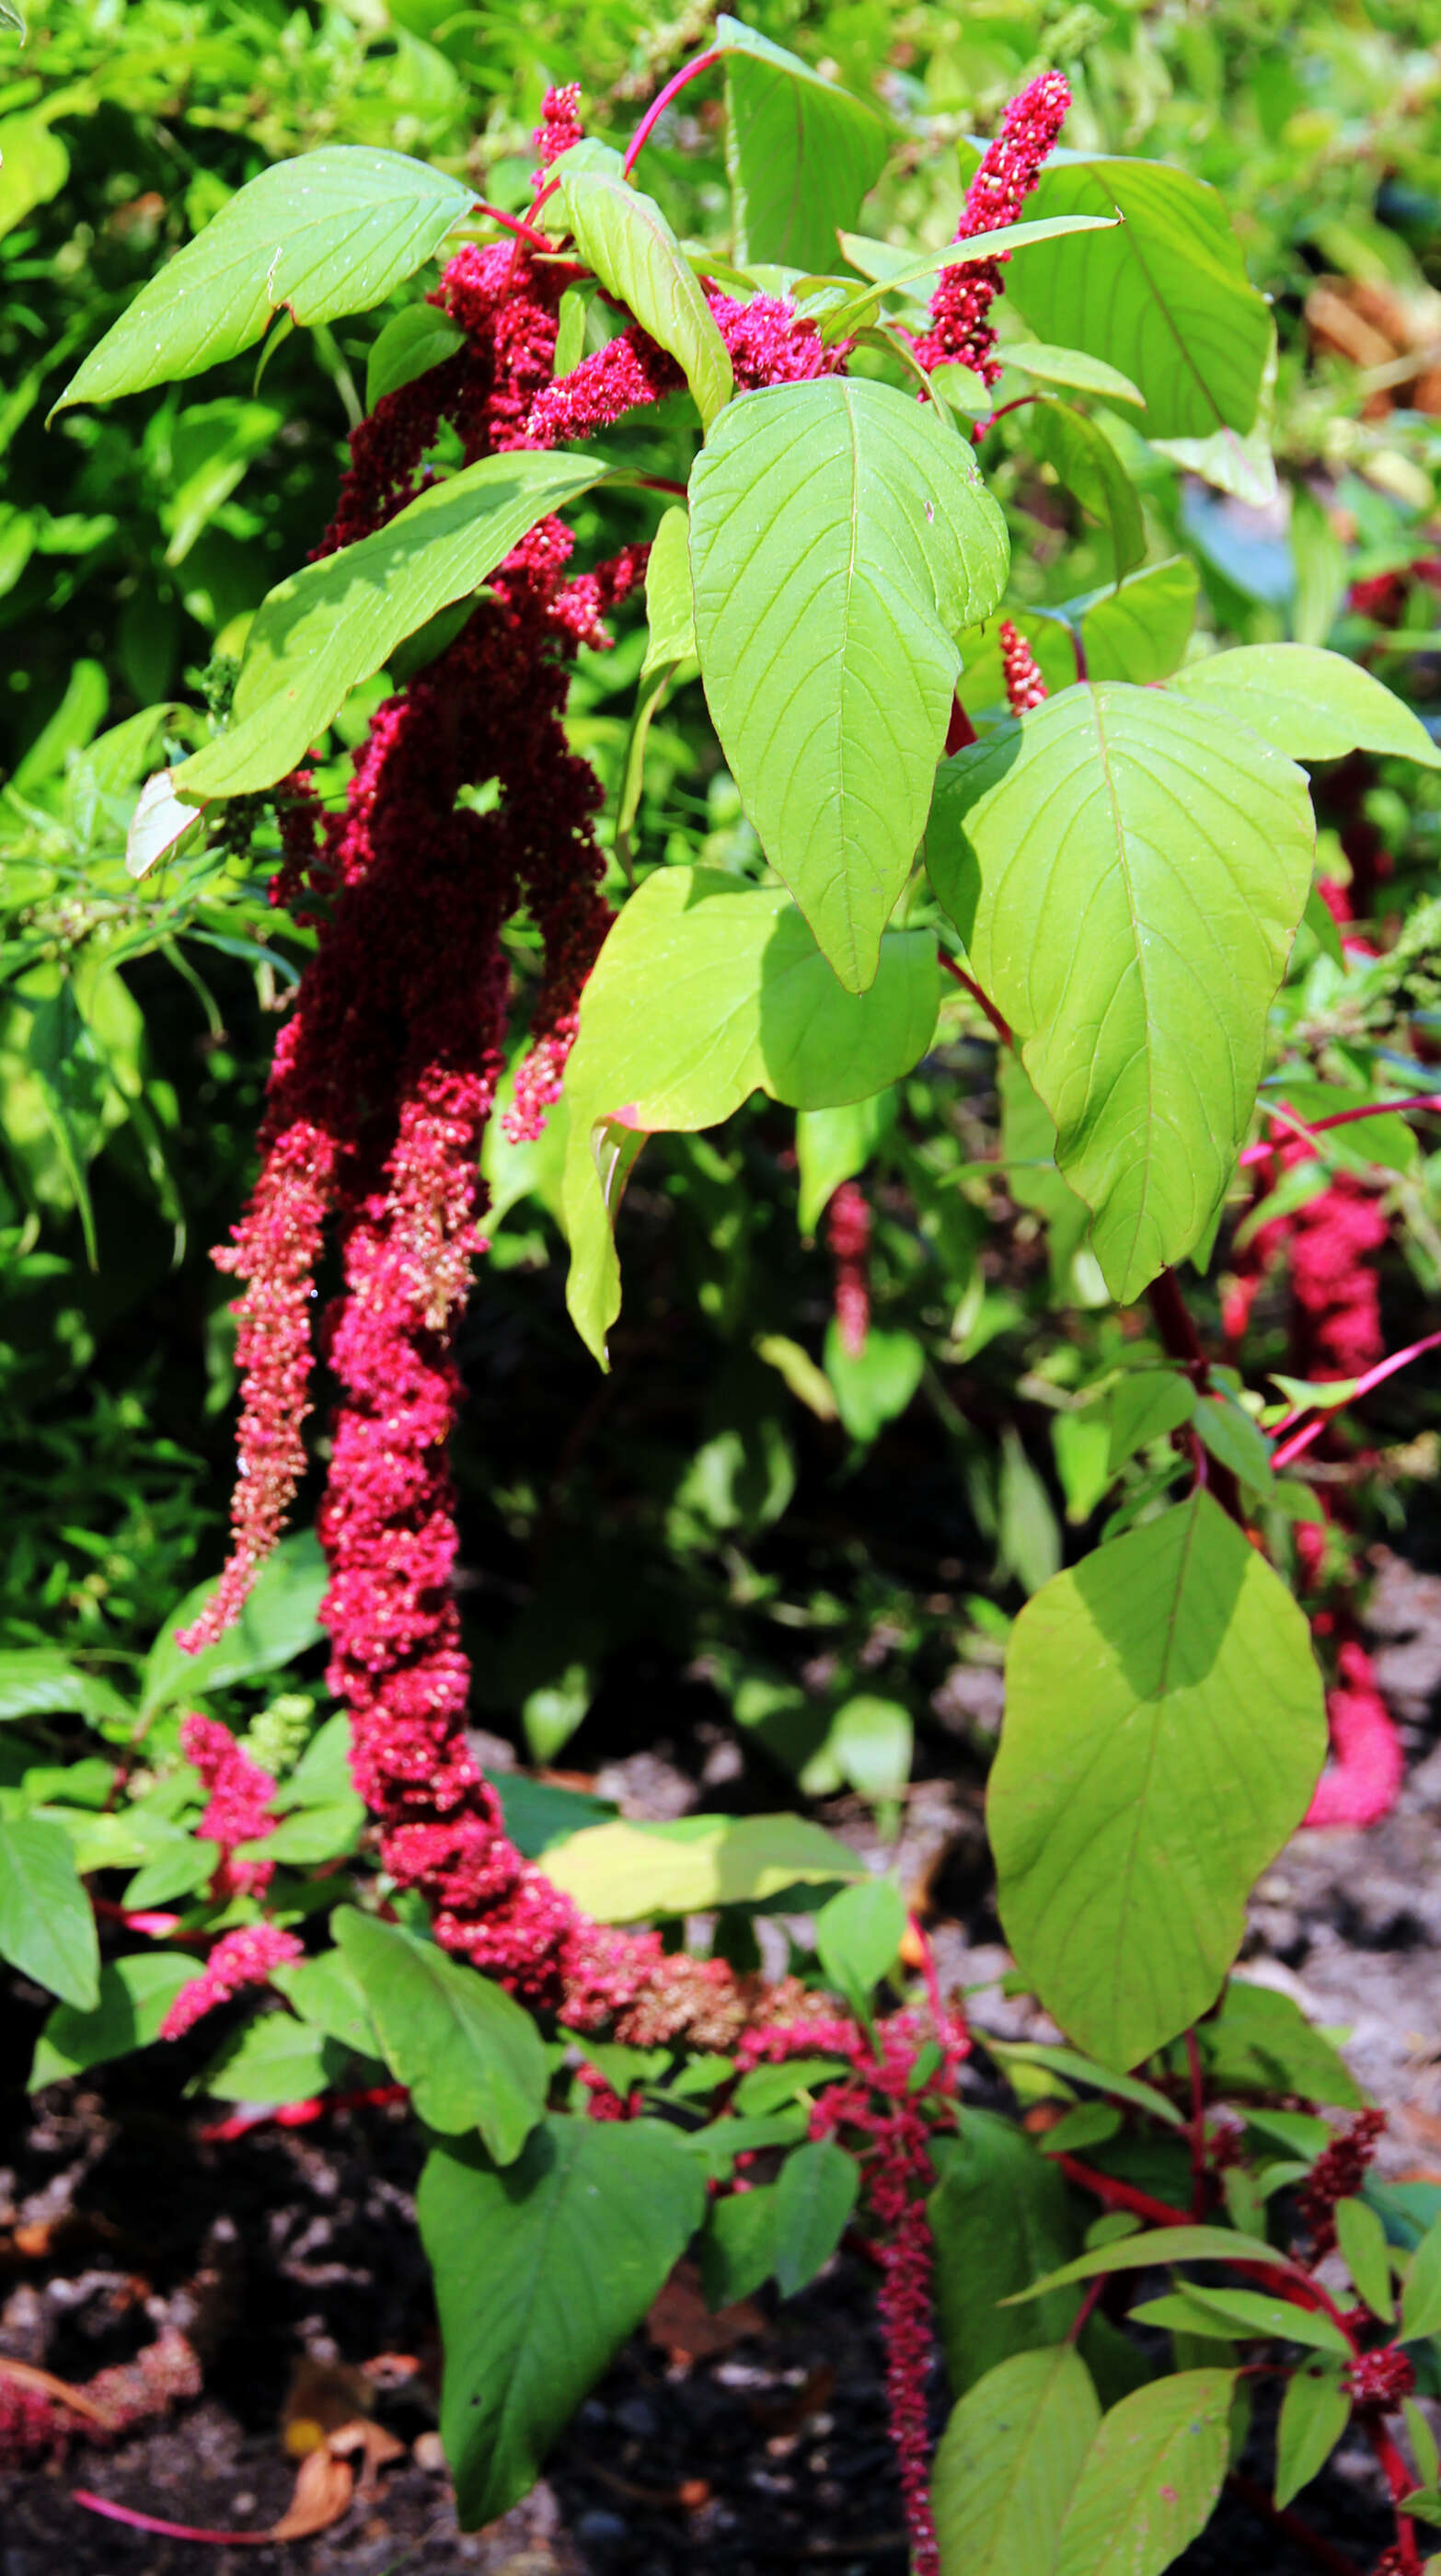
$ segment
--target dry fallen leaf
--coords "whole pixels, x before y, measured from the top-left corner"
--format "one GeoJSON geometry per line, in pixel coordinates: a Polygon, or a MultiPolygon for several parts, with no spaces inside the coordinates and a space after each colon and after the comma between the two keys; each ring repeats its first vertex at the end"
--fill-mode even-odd
{"type": "Polygon", "coordinates": [[[313,2451],[301,2462],[291,2505],[264,2536],[277,2542],[313,2535],[336,2523],[350,2505],[356,2481],[348,2460],[336,2456],[328,2444],[313,2451]]]}
{"type": "Polygon", "coordinates": [[[112,2420],[106,2409],[89,2398],[82,2390],[38,2367],[0,2357],[0,2376],[49,2399],[54,2403],[106,2430],[110,2430],[112,2420]]]}
{"type": "Polygon", "coordinates": [[[649,2341],[666,2352],[671,2361],[686,2363],[712,2358],[729,2351],[747,2337],[768,2333],[768,2319],[752,2301],[744,2301],[711,2313],[706,2306],[696,2266],[681,2262],[658,2295],[647,2317],[646,2330],[649,2341]]]}

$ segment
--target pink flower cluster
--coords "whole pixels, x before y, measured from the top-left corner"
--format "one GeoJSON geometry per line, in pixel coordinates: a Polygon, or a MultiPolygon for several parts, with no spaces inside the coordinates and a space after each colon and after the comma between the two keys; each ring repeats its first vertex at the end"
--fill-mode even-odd
{"type": "Polygon", "coordinates": [[[1377,2145],[1387,2125],[1387,2115],[1377,2108],[1361,2110],[1319,2156],[1300,2195],[1300,2216],[1311,2240],[1314,2261],[1319,2261],[1336,2243],[1334,2211],[1339,2200],[1355,2196],[1375,2156],[1377,2145]]]}
{"type": "Polygon", "coordinates": [[[237,1846],[268,1836],[276,1823],[270,1804],[276,1793],[276,1780],[252,1760],[226,1726],[206,1716],[191,1712],[181,1723],[181,1750],[198,1771],[209,1799],[197,1826],[198,1836],[218,1843],[222,1857],[216,1881],[217,1894],[261,1895],[270,1882],[274,1865],[266,1860],[239,1862],[232,1858],[237,1846]]]}
{"type": "Polygon", "coordinates": [[[66,2406],[63,2400],[8,2376],[0,2358],[0,2466],[15,2467],[49,2453],[62,2453],[73,2439],[103,2446],[166,2414],[172,2405],[200,2395],[203,2377],[196,2352],[184,2335],[168,2327],[130,2361],[104,2368],[78,2387],[75,2394],[88,2402],[84,2411],[66,2406]]]}
{"type": "Polygon", "coordinates": [[[1385,2412],[1399,2407],[1401,2400],[1411,2395],[1415,2387],[1415,2370],[1410,2357],[1401,2349],[1390,2346],[1360,2355],[1344,2372],[1345,2384],[1358,2405],[1371,2406],[1385,2412]]]}
{"type": "MultiPolygon", "coordinates": [[[[1238,1340],[1245,1331],[1257,1291],[1271,1268],[1286,1264],[1292,1301],[1292,1367],[1295,1373],[1315,1382],[1357,1376],[1384,1354],[1376,1255],[1388,1239],[1389,1225],[1372,1188],[1351,1173],[1337,1172],[1327,1188],[1297,1210],[1262,1225],[1242,1255],[1233,1256],[1234,1280],[1222,1309],[1227,1337],[1238,1340]]],[[[1305,1139],[1295,1138],[1259,1167],[1258,1196],[1268,1195],[1282,1173],[1311,1158],[1313,1149],[1305,1139]]]]}
{"type": "Polygon", "coordinates": [[[1377,1688],[1370,1656],[1360,1641],[1348,1640],[1339,1649],[1340,1682],[1327,1693],[1327,1713],[1333,1760],[1318,1785],[1304,1821],[1307,1826],[1366,1828],[1388,1815],[1400,1791],[1405,1759],[1397,1728],[1377,1688]]]}
{"type": "MultiPolygon", "coordinates": [[[[955,237],[957,243],[1003,228],[1019,218],[1025,200],[1037,184],[1043,162],[1054,145],[1072,99],[1069,85],[1062,74],[1052,71],[1037,77],[1007,106],[1001,136],[988,147],[970,184],[955,237]]],[[[1003,252],[998,259],[951,265],[943,269],[930,304],[931,328],[915,342],[917,357],[928,370],[944,362],[963,364],[992,385],[1002,373],[988,316],[996,296],[1002,289],[1003,252]]]]}
{"type": "Polygon", "coordinates": [[[847,1180],[838,1187],[827,1204],[826,1240],[834,1263],[834,1307],[840,1343],[848,1358],[859,1359],[865,1351],[870,1319],[869,1252],[872,1229],[871,1209],[857,1183],[847,1180]]]}
{"type": "Polygon", "coordinates": [[[295,1934],[262,1921],[224,1934],[211,1952],[204,1971],[181,1988],[162,2023],[159,2036],[168,2040],[181,2037],[208,2013],[246,1987],[267,1983],[274,1969],[301,1957],[303,1946],[295,1934]]]}
{"type": "Polygon", "coordinates": [[[1007,695],[1012,712],[1019,716],[1040,706],[1048,695],[1046,684],[1030,646],[1011,621],[1005,620],[1000,624],[999,637],[1007,695]]]}

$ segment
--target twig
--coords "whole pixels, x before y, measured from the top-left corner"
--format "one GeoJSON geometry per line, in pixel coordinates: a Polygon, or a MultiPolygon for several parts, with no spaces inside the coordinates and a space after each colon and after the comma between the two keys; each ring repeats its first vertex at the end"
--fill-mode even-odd
{"type": "MultiPolygon", "coordinates": [[[[1428,1351],[1441,1345],[1441,1331],[1437,1331],[1389,1356],[1356,1379],[1345,1401],[1347,1406],[1428,1351]]],[[[1323,1409],[1314,1421],[1295,1433],[1273,1452],[1272,1467],[1278,1472],[1310,1446],[1345,1406],[1339,1405],[1323,1409]]]]}
{"type": "Polygon", "coordinates": [[[634,164],[659,119],[678,92],[692,80],[711,68],[721,59],[720,49],[713,48],[681,68],[662,89],[641,118],[624,155],[623,176],[629,177],[634,164]]]}
{"type": "Polygon", "coordinates": [[[981,988],[945,949],[938,946],[937,955],[942,969],[967,991],[978,1004],[996,1032],[1002,1044],[1008,1046],[1014,1046],[1014,1037],[1009,1025],[981,988]]]}

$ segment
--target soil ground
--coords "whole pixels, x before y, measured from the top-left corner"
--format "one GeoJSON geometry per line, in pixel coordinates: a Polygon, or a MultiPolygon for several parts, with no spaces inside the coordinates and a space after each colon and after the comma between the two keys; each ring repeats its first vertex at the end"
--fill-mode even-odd
{"type": "MultiPolygon", "coordinates": [[[[417,2142],[403,2108],[338,2113],[303,2131],[264,2126],[229,2144],[201,2140],[182,2085],[193,2067],[148,2056],[22,2104],[39,1999],[12,1993],[1,2030],[5,2169],[0,2171],[0,2353],[76,2380],[134,2351],[166,2318],[194,2333],[207,2354],[204,2396],[152,2432],[0,2481],[0,2576],[451,2576],[783,2576],[808,2567],[850,2576],[905,2570],[899,2501],[886,2434],[871,2275],[844,2251],[810,2291],[782,2308],[763,2295],[709,2353],[694,2288],[684,2278],[582,2409],[533,2496],[485,2534],[459,2534],[434,2431],[434,2320],[411,2216],[417,2142]],[[259,2534],[286,2508],[296,2476],[280,2432],[296,2369],[344,2414],[353,2372],[386,2356],[367,2384],[404,2452],[328,2531],[288,2544],[171,2541],[104,2520],[75,2500],[77,2490],[192,2527],[259,2534]]],[[[1248,1971],[1285,1987],[1322,2024],[1345,2026],[1354,2071],[1392,2116],[1382,2162],[1392,2174],[1441,2180],[1441,1876],[1434,1867],[1441,1819],[1441,1580],[1385,1557],[1370,1616],[1382,1684],[1407,1736],[1409,1774],[1398,1810],[1371,1833],[1300,1834],[1257,1890],[1247,1948],[1248,1971]]],[[[929,1884],[942,1978],[972,1985],[1003,1967],[965,1730],[998,1714],[994,1676],[962,1667],[936,1701],[937,1726],[907,1806],[900,1861],[909,1881],[929,1884]]],[[[1390,2533],[1368,2456],[1347,2452],[1300,2500],[1306,2521],[1361,2572],[1373,2566],[1390,2533]]],[[[1209,2532],[1178,2564],[1182,2576],[1304,2576],[1312,2560],[1230,2497],[1209,2532]]],[[[598,1775],[638,1815],[698,1804],[700,1769],[716,1780],[714,1728],[701,1746],[682,1741],[598,1775]]],[[[1019,2035],[1027,2008],[979,1997],[979,2019],[1019,2035]]],[[[863,1808],[835,1807],[826,1818],[861,1845],[875,1832],[863,1808]]],[[[1258,2433],[1253,2468],[1265,2480],[1268,2448],[1258,2433]]]]}

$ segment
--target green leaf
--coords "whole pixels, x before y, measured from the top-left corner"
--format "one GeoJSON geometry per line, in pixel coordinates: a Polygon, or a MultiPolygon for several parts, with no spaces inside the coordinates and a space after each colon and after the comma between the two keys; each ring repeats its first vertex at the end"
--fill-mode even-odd
{"type": "Polygon", "coordinates": [[[1436,2437],[1428,2420],[1414,2399],[1403,2397],[1402,2408],[1413,2457],[1419,2476],[1425,2485],[1434,2488],[1441,2482],[1441,2454],[1438,2449],[1436,2437]]]}
{"type": "Polygon", "coordinates": [[[1339,2365],[1323,2361],[1305,2363],[1287,2382],[1278,2421],[1275,2502],[1282,2509],[1321,2471],[1344,2432],[1351,2413],[1351,2401],[1341,2382],[1339,2365]]]}
{"type": "Polygon", "coordinates": [[[262,1569],[239,1618],[214,1645],[190,1656],[176,1642],[177,1633],[191,1626],[216,1588],[210,1583],[196,1588],[170,1617],[151,1650],[143,1672],[140,1717],[143,1722],[179,1699],[216,1692],[286,1665],[322,1636],[316,1614],[328,1577],[318,1540],[309,1530],[284,1539],[262,1569]]]}
{"type": "Polygon", "coordinates": [[[80,401],[104,401],[198,373],[238,354],[260,337],[275,312],[285,307],[299,325],[316,324],[373,307],[425,262],[474,200],[471,188],[433,167],[391,151],[342,146],[326,148],[270,167],[237,193],[198,235],[144,287],[67,385],[55,410],[80,401]]]}
{"type": "Polygon", "coordinates": [[[1138,387],[1118,369],[1093,356],[1073,348],[1052,346],[1038,342],[1005,342],[1000,352],[1007,368],[1040,382],[1058,384],[1105,399],[1145,408],[1144,399],[1138,387]]]}
{"type": "Polygon", "coordinates": [[[812,2280],[834,2253],[859,2197],[860,2171],[855,2159],[831,2137],[807,2141],[787,2155],[777,2186],[774,2272],[783,2298],[793,2296],[812,2280]]]}
{"type": "Polygon", "coordinates": [[[1149,1368],[1130,1373],[1119,1382],[1108,1399],[1110,1438],[1108,1465],[1113,1475],[1136,1451],[1191,1421],[1197,1402],[1194,1385],[1176,1369],[1149,1368]]]}
{"type": "Polygon", "coordinates": [[[1361,665],[1333,652],[1301,644],[1281,643],[1238,647],[1187,665],[1168,682],[1170,691],[1242,723],[1275,748],[1300,761],[1339,758],[1356,748],[1403,757],[1430,768],[1441,767],[1441,751],[1415,713],[1361,665]]]}
{"type": "Polygon", "coordinates": [[[812,1238],[834,1190],[864,1169],[896,1119],[897,1101],[893,1089],[864,1100],[835,1107],[801,1112],[796,1119],[796,1150],[799,1179],[797,1222],[802,1237],[812,1238]]]}
{"type": "Polygon", "coordinates": [[[1019,1967],[1049,2011],[1085,2050],[1129,2068],[1209,2010],[1241,1940],[1247,1891],[1304,1815],[1327,1747],[1324,1699],[1305,1619],[1277,1576],[1205,1490],[1101,1548],[1035,1595],[1014,1624],[1008,1657],[1006,1714],[987,1799],[1001,1918],[1019,1967]]]}
{"type": "Polygon", "coordinates": [[[823,1976],[863,2017],[868,2015],[874,1988],[894,1969],[907,1922],[907,1908],[899,1888],[892,1879],[871,1877],[845,1889],[820,1910],[814,1922],[817,1955],[823,1976]]]}
{"type": "Polygon", "coordinates": [[[475,591],[533,525],[606,477],[608,468],[600,458],[522,451],[490,456],[426,490],[379,531],[291,575],[265,597],[249,631],[228,729],[172,773],[176,794],[199,799],[253,792],[283,777],[322,736],[352,687],[383,669],[394,647],[447,605],[475,591]]]}
{"type": "Polygon", "coordinates": [[[783,1814],[742,1817],[690,1816],[673,1825],[645,1826],[622,1821],[591,1828],[550,1849],[544,1856],[544,1874],[588,1912],[609,1923],[705,1911],[719,1905],[760,1902],[788,1887],[864,1879],[868,1875],[864,1862],[846,1845],[803,1818],[783,1814]]]}
{"type": "Polygon", "coordinates": [[[820,77],[807,63],[733,18],[723,14],[716,22],[715,49],[725,58],[727,118],[726,159],[733,201],[735,258],[742,264],[759,259],[821,272],[835,266],[837,229],[854,221],[862,199],[879,177],[887,153],[887,127],[874,108],[820,77]]]}
{"type": "Polygon", "coordinates": [[[1347,2197],[1337,2202],[1334,2215],[1339,2249],[1358,2294],[1375,2317],[1388,2322],[1395,2318],[1395,2304],[1392,2290],[1390,2257],[1383,2221],[1371,2206],[1357,2197],[1347,2197]]]}
{"type": "Polygon", "coordinates": [[[463,2529],[476,2529],[495,2519],[532,2486],[551,2443],[629,2333],[639,2324],[705,2212],[704,2165],[685,2151],[677,2131],[648,2120],[611,2125],[554,2117],[533,2134],[519,2162],[499,2172],[478,2149],[437,2148],[426,2162],[417,2199],[422,2238],[435,2278],[445,2356],[441,2428],[463,2529]]]}
{"type": "Polygon", "coordinates": [[[1314,830],[1304,773],[1212,712],[1151,690],[1109,682],[1070,687],[1019,722],[1011,721],[943,765],[925,848],[933,884],[961,934],[975,975],[1015,1031],[1029,1076],[1058,1125],[1057,1165],[1094,1214],[1092,1244],[1113,1295],[1127,1301],[1204,1237],[1229,1182],[1254,1103],[1268,1015],[1312,881],[1314,830]]]}
{"type": "Polygon", "coordinates": [[[835,1765],[843,1780],[862,1797],[874,1801],[901,1797],[906,1789],[914,1750],[914,1725],[909,1711],[901,1701],[871,1693],[856,1693],[844,1700],[831,1718],[823,1749],[824,1757],[835,1765]]]}
{"type": "Polygon", "coordinates": [[[1011,2119],[967,2104],[957,2140],[947,2147],[939,2181],[927,2204],[935,2249],[935,2286],[948,2378],[958,2398],[1011,2356],[1056,2342],[1067,2334],[1079,2307],[1079,2295],[1065,2287],[1018,2308],[997,2304],[1027,2290],[1038,2276],[1052,2272],[1076,2250],[1081,2232],[1076,2210],[1062,2176],[1011,2119]]]}
{"type": "MultiPolygon", "coordinates": [[[[1063,214],[1040,218],[1030,218],[966,238],[964,245],[951,244],[916,261],[906,260],[877,274],[873,283],[826,309],[821,334],[829,342],[854,335],[873,325],[885,296],[936,278],[942,270],[980,265],[995,258],[1008,258],[1019,248],[1046,243],[1058,238],[1116,228],[1115,215],[1063,214]]],[[[858,237],[848,236],[847,256],[853,257],[858,237]]]]}
{"type": "Polygon", "coordinates": [[[645,749],[653,716],[682,664],[696,657],[689,555],[688,511],[678,505],[664,512],[648,557],[646,576],[648,635],[635,712],[625,753],[615,829],[615,846],[623,861],[628,859],[631,835],[643,790],[645,749]]]}
{"type": "Polygon", "coordinates": [[[698,280],[660,206],[624,178],[619,155],[584,145],[555,162],[550,176],[560,181],[559,212],[574,236],[579,255],[643,328],[682,367],[707,430],[733,392],[731,360],[698,280]]]}
{"type": "Polygon", "coordinates": [[[187,1833],[173,1842],[167,1842],[135,1872],[123,1891],[121,1902],[127,1911],[171,1904],[208,1886],[222,1859],[220,1847],[216,1842],[187,1833]]]}
{"type": "Polygon", "coordinates": [[[1402,2290],[1400,2341],[1412,2341],[1441,2332],[1441,2219],[1437,2219],[1415,2248],[1402,2290]]]}
{"type": "Polygon", "coordinates": [[[195,2083],[194,2090],[228,2101],[281,2104],[310,2100],[334,2085],[346,2070],[350,2053],[322,2030],[284,2011],[264,2012],[250,2022],[211,2060],[195,2083]]]}
{"type": "Polygon", "coordinates": [[[384,2054],[368,2005],[362,1983],[340,1950],[333,1948],[313,1957],[280,1965],[271,1972],[270,1981],[287,2000],[296,2014],[357,2055],[382,2061],[384,2054]]]}
{"type": "Polygon", "coordinates": [[[1051,2576],[1064,2517],[1102,2417],[1091,2377],[1078,2353],[1065,2343],[1016,2354],[998,2363],[954,2408],[936,2454],[932,2476],[932,2497],[942,2576],[1051,2576]]]}
{"type": "Polygon", "coordinates": [[[720,1122],[757,1088],[794,1107],[815,1107],[865,1097],[909,1069],[931,1042],[939,1003],[934,939],[920,932],[887,933],[874,985],[861,997],[843,990],[781,887],[740,887],[720,870],[671,867],[657,870],[631,898],[607,938],[583,994],[579,1035],[567,1068],[568,1132],[562,1210],[572,1253],[567,1305],[581,1337],[604,1365],[605,1335],[620,1308],[620,1280],[612,1232],[617,1199],[647,1131],[693,1131],[720,1122]]]}
{"type": "Polygon", "coordinates": [[[428,304],[407,306],[388,320],[372,345],[367,358],[365,396],[367,412],[373,412],[382,400],[453,356],[465,343],[465,332],[445,313],[428,304]]]}
{"type": "Polygon", "coordinates": [[[1237,2377],[1232,2370],[1195,2370],[1154,2381],[1127,2396],[1106,2415],[1083,2465],[1062,2529],[1055,2576],[1160,2576],[1205,2526],[1219,2492],[1228,2462],[1230,2413],[1237,2377]]]}
{"type": "Polygon", "coordinates": [[[732,2107],[745,2116],[763,2116],[775,2108],[852,2071],[846,2059],[819,2058],[794,2059],[782,2064],[754,2066],[736,2085],[732,2107]]]}
{"type": "Polygon", "coordinates": [[[1125,217],[1122,226],[1108,233],[1017,253],[1007,272],[1007,297],[1045,340],[1078,347],[1122,370],[1147,402],[1147,435],[1205,437],[1224,426],[1245,433],[1255,420],[1273,330],[1269,306],[1251,286],[1219,192],[1207,183],[1169,164],[1115,157],[1076,157],[1053,154],[1028,205],[1037,219],[1084,212],[1125,217]]]}
{"type": "Polygon", "coordinates": [[[0,1721],[75,1711],[93,1722],[130,1716],[129,1704],[102,1678],[85,1672],[57,1649],[41,1646],[0,1652],[0,1721]]]}
{"type": "Polygon", "coordinates": [[[1085,601],[1080,622],[1090,680],[1121,680],[1144,686],[1175,671],[1183,660],[1193,627],[1200,580],[1195,566],[1188,558],[1176,557],[1131,575],[1126,581],[1085,601]]]}
{"type": "Polygon", "coordinates": [[[1302,2266],[1260,2238],[1218,2226],[1188,2225],[1144,2230],[1099,2244],[1016,2293],[1007,2304],[1022,2304],[1081,2280],[1136,2269],[1153,2269],[1184,2262],[1223,2262],[1239,2265],[1264,2264],[1271,2268],[1301,2274],[1302,2266]]]}
{"type": "Polygon", "coordinates": [[[1134,2076],[1100,2064],[1073,2049],[1042,2042],[1006,2042],[987,2034],[981,2043],[987,2053],[1006,2072],[1017,2066],[1038,2066],[1071,2082],[1085,2084],[1146,2111],[1153,2118],[1176,2128],[1183,2126],[1182,2115],[1173,2103],[1155,2087],[1134,2076]]]}
{"type": "Polygon", "coordinates": [[[1208,1452],[1237,1476],[1245,1486],[1257,1493],[1269,1495],[1274,1482],[1268,1441],[1248,1412],[1225,1390],[1198,1398],[1193,1417],[1195,1427],[1208,1452]]]}
{"type": "Polygon", "coordinates": [[[768,859],[792,889],[824,953],[851,991],[864,990],[877,972],[881,933],[913,863],[946,733],[959,663],[954,635],[989,614],[1000,597],[1008,563],[1004,519],[979,479],[969,446],[928,407],[884,384],[837,378],[758,391],[728,409],[691,474],[691,545],[698,643],[708,703],[728,762],[768,859]]]}
{"type": "Polygon", "coordinates": [[[1217,2089],[1289,2094],[1336,2107],[1362,2108],[1366,2099],[1332,2043],[1313,2027],[1292,1997],[1266,1986],[1235,1977],[1229,1980],[1219,2013],[1205,2020],[1197,2036],[1207,2071],[1217,2089]]]}
{"type": "Polygon", "coordinates": [[[701,2278],[707,2304],[713,2311],[750,2297],[774,2269],[778,2242],[778,2185],[768,2184],[713,2202],[700,2247],[701,2278]]]}
{"type": "Polygon", "coordinates": [[[69,1838],[60,1827],[33,1815],[0,1822],[0,1957],[81,2013],[93,2010],[99,2001],[99,1952],[91,1902],[77,1874],[69,1838]]]}
{"type": "Polygon", "coordinates": [[[156,2039],[164,2019],[181,1988],[198,1974],[198,1961],[179,1952],[149,1949],[106,1964],[101,1970],[95,2007],[84,2011],[64,2003],[51,2013],[39,2037],[29,2081],[32,2091],[128,2055],[156,2039]]]}
{"type": "MultiPolygon", "coordinates": [[[[69,176],[70,162],[66,147],[42,116],[20,114],[0,119],[0,236],[14,232],[32,209],[57,195],[69,176]]],[[[6,24],[20,23],[7,15],[6,24]]]]}
{"type": "Polygon", "coordinates": [[[998,1484],[998,1544],[1001,1563],[1029,1596],[1039,1590],[1060,1568],[1063,1552],[1061,1533],[1045,1483],[1028,1457],[1018,1434],[1010,1427],[1003,1433],[998,1484]]]}
{"type": "Polygon", "coordinates": [[[1084,509],[1101,522],[1111,542],[1117,578],[1141,561],[1146,551],[1146,538],[1139,499],[1128,472],[1101,425],[1058,400],[1044,399],[1033,405],[1027,425],[1027,441],[1041,463],[1049,464],[1061,485],[1071,492],[1084,509]]]}
{"type": "Polygon", "coordinates": [[[870,1325],[864,1348],[858,1355],[846,1350],[833,1318],[827,1329],[824,1351],[825,1373],[833,1389],[844,1428],[853,1440],[868,1445],[889,1422],[905,1413],[924,1375],[925,1349],[916,1335],[908,1331],[870,1325]]]}
{"type": "Polygon", "coordinates": [[[1210,2332],[1214,2337],[1259,2336],[1302,2344],[1349,2359],[1351,2348],[1345,2335],[1330,2317],[1286,2300],[1254,2291],[1206,2288],[1188,2282],[1183,2291],[1139,2305],[1130,2312],[1134,2321],[1192,2332],[1210,2332]]]}
{"type": "Polygon", "coordinates": [[[454,2135],[478,2128],[497,2165],[511,2164],[544,2111],[548,2071],[545,2049],[533,2019],[501,1987],[428,1941],[351,1908],[340,1908],[332,1919],[337,1946],[361,1987],[386,2060],[399,2081],[409,2086],[417,2113],[431,2128],[454,2135]]]}
{"type": "Polygon", "coordinates": [[[267,1859],[293,1867],[308,1867],[340,1857],[354,1850],[366,1822],[366,1809],[357,1794],[347,1788],[339,1798],[306,1804],[302,1810],[286,1816],[270,1833],[256,1841],[239,1846],[241,1859],[255,1861],[267,1859]]]}

